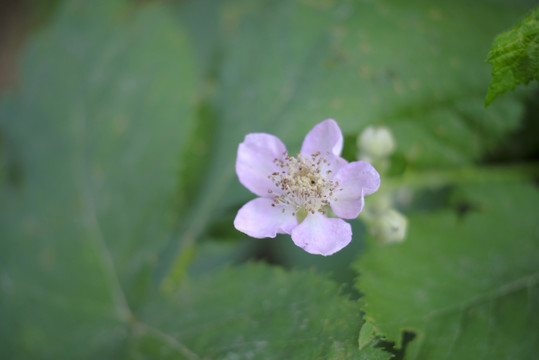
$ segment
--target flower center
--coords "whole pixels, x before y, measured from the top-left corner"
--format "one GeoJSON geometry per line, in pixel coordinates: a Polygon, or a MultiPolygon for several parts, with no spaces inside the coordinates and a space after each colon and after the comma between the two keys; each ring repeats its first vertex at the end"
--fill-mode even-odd
{"type": "MultiPolygon", "coordinates": [[[[306,216],[308,212],[314,213],[319,212],[326,215],[325,207],[330,205],[332,201],[337,201],[335,195],[337,191],[342,191],[338,183],[332,180],[333,176],[330,166],[330,162],[318,152],[309,156],[299,154],[295,157],[289,156],[286,152],[283,159],[274,159],[274,162],[280,170],[275,172],[268,176],[280,191],[280,194],[276,194],[272,206],[283,205],[289,205],[294,207],[296,212],[291,214],[294,216],[298,215],[298,219],[306,216]]],[[[274,192],[269,189],[269,193],[274,192]]]]}

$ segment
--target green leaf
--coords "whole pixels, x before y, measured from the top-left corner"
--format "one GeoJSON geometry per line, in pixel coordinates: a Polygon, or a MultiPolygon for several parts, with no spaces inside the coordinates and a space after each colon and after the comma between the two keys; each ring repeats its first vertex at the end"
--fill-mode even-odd
{"type": "Polygon", "coordinates": [[[0,110],[0,125],[5,149],[2,153],[7,167],[19,169],[20,176],[7,178],[2,183],[0,215],[0,305],[0,345],[4,356],[14,359],[91,358],[112,357],[119,350],[127,334],[129,320],[153,286],[151,277],[156,265],[156,253],[169,239],[174,222],[173,213],[180,154],[193,124],[192,93],[195,86],[193,62],[185,34],[163,6],[147,6],[139,10],[126,2],[100,2],[68,1],[55,16],[51,25],[35,36],[25,53],[20,91],[5,102],[0,110]]]}
{"type": "Polygon", "coordinates": [[[336,284],[311,272],[286,272],[281,269],[258,264],[248,264],[240,267],[230,268],[210,276],[196,277],[190,281],[184,281],[172,297],[156,299],[149,304],[139,316],[144,323],[131,339],[130,356],[142,359],[153,359],[167,353],[172,358],[181,354],[186,358],[237,359],[389,359],[389,355],[371,345],[359,352],[357,342],[360,320],[359,305],[343,298],[336,284]]]}
{"type": "Polygon", "coordinates": [[[366,295],[363,299],[365,316],[376,328],[377,334],[401,346],[404,331],[411,332],[416,336],[406,348],[406,359],[485,359],[500,358],[533,359],[539,350],[536,333],[539,323],[539,275],[537,235],[539,228],[536,217],[539,193],[535,187],[526,184],[512,183],[463,187],[459,191],[459,203],[467,204],[471,211],[459,216],[454,211],[443,210],[429,214],[410,215],[409,235],[404,243],[388,246],[371,244],[371,248],[355,265],[360,275],[357,286],[366,295]]]}
{"type": "Polygon", "coordinates": [[[512,29],[497,36],[488,55],[487,61],[492,65],[492,80],[489,87],[485,101],[485,106],[489,105],[495,98],[509,90],[513,90],[518,84],[528,84],[530,81],[539,79],[539,7],[536,7],[512,29]]]}
{"type": "Polygon", "coordinates": [[[362,325],[360,332],[359,339],[358,338],[359,348],[360,350],[371,344],[375,340],[376,336],[376,330],[374,326],[371,322],[367,321],[362,325]]]}

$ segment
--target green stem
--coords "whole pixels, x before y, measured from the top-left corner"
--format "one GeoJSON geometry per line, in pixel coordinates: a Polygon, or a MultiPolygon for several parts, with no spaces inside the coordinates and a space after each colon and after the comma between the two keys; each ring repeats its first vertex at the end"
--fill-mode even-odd
{"type": "Polygon", "coordinates": [[[465,167],[424,172],[406,172],[402,176],[382,179],[382,186],[385,191],[390,191],[402,188],[409,188],[413,189],[422,188],[438,188],[449,185],[468,183],[507,182],[527,180],[539,177],[539,163],[533,161],[533,163],[502,165],[479,167],[465,167]]]}

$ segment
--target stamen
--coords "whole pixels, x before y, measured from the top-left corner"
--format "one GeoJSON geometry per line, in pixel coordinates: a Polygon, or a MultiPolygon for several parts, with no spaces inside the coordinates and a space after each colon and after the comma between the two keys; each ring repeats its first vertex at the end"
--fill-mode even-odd
{"type": "MultiPolygon", "coordinates": [[[[293,206],[296,211],[293,214],[294,217],[297,212],[326,213],[323,207],[330,206],[332,202],[336,200],[333,196],[335,191],[342,190],[337,182],[332,181],[332,171],[327,169],[330,164],[324,156],[321,156],[320,151],[308,156],[299,154],[294,157],[283,152],[283,159],[274,159],[275,165],[282,170],[280,172],[273,172],[269,177],[279,191],[280,195],[275,195],[272,206],[283,204],[293,206]]],[[[274,193],[274,190],[268,190],[268,193],[274,193]]],[[[325,155],[329,155],[328,151],[325,155]]]]}

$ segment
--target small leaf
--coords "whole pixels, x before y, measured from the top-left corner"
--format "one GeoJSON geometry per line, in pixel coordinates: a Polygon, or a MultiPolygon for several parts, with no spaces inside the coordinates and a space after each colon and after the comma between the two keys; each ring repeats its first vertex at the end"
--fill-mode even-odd
{"type": "Polygon", "coordinates": [[[520,84],[527,84],[533,80],[539,80],[539,6],[523,19],[512,29],[506,32],[500,34],[495,38],[494,43],[488,55],[487,61],[493,66],[492,71],[492,78],[485,101],[485,106],[489,105],[495,98],[507,91],[513,89],[520,84]]]}
{"type": "Polygon", "coordinates": [[[371,343],[375,338],[375,328],[373,324],[369,321],[366,321],[361,328],[359,337],[358,341],[359,345],[359,349],[361,350],[371,343]]]}

